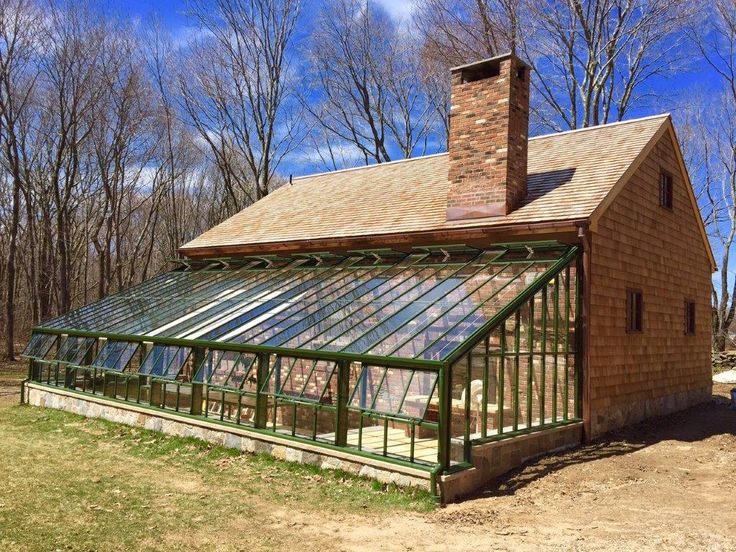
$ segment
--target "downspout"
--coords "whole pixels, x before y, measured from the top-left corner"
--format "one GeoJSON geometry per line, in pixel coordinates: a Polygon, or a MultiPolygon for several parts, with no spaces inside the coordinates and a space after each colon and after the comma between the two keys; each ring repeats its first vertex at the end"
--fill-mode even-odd
{"type": "Polygon", "coordinates": [[[430,492],[434,501],[439,504],[442,502],[441,498],[441,494],[438,489],[438,479],[440,475],[443,470],[443,466],[440,462],[434,466],[430,472],[430,492]]]}
{"type": "Polygon", "coordinates": [[[20,394],[20,403],[21,405],[25,404],[25,393],[26,385],[32,380],[33,364],[33,359],[29,359],[29,365],[28,372],[26,378],[21,381],[20,394]]]}
{"type": "Polygon", "coordinates": [[[590,371],[590,344],[591,284],[591,242],[590,229],[587,223],[583,223],[578,226],[578,238],[582,251],[581,274],[580,274],[582,298],[581,304],[582,308],[580,315],[581,319],[580,324],[581,330],[578,342],[578,354],[580,358],[580,367],[582,382],[582,396],[583,440],[588,443],[592,438],[592,413],[590,401],[590,388],[591,384],[590,371]]]}

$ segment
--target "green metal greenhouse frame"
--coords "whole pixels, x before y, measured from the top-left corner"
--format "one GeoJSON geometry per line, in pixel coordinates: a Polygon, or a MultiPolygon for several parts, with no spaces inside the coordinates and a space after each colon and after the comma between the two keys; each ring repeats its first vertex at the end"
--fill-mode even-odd
{"type": "Polygon", "coordinates": [[[580,421],[580,280],[578,247],[552,242],[531,242],[518,244],[495,244],[482,250],[466,246],[413,248],[409,253],[387,250],[188,261],[182,267],[37,326],[23,355],[29,359],[29,380],[39,384],[197,418],[325,447],[429,471],[434,487],[436,475],[470,467],[473,445],[580,421]]]}

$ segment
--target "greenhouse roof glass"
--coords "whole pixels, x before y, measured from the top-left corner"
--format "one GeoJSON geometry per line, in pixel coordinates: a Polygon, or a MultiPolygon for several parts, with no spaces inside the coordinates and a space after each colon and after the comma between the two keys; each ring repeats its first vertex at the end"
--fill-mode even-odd
{"type": "MultiPolygon", "coordinates": [[[[576,248],[554,243],[518,246],[495,246],[483,251],[462,246],[445,248],[417,248],[408,253],[387,250],[334,254],[204,261],[167,273],[37,326],[26,354],[32,357],[51,346],[43,333],[66,333],[88,338],[98,336],[116,340],[143,340],[183,346],[229,344],[250,352],[309,352],[312,358],[371,360],[366,357],[423,362],[445,362],[463,343],[481,333],[533,284],[545,281],[544,274],[572,261],[576,248]]],[[[115,365],[132,354],[134,347],[112,342],[100,354],[96,364],[115,365]]],[[[67,355],[75,358],[86,351],[86,340],[78,339],[67,355]]]]}

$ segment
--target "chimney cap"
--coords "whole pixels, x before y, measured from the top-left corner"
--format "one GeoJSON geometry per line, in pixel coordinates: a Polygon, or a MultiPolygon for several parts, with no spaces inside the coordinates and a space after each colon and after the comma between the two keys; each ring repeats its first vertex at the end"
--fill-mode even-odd
{"type": "Polygon", "coordinates": [[[531,66],[526,62],[521,59],[512,52],[507,52],[507,53],[458,66],[452,67],[449,72],[453,73],[471,68],[475,69],[481,68],[487,65],[498,63],[507,59],[514,58],[521,65],[530,70],[531,66]]]}

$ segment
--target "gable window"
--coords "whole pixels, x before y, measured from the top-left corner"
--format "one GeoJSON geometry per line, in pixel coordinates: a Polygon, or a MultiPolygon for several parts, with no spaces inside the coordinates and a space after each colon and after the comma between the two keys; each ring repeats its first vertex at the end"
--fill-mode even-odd
{"type": "Polygon", "coordinates": [[[627,290],[626,321],[626,329],[628,333],[638,333],[643,331],[643,295],[641,290],[627,290]]]}
{"type": "Polygon", "coordinates": [[[695,303],[690,301],[685,301],[684,320],[684,331],[685,335],[695,335],[695,303]]]}
{"type": "Polygon", "coordinates": [[[659,197],[660,206],[669,209],[673,209],[673,182],[672,177],[669,173],[661,172],[660,174],[659,197]]]}

